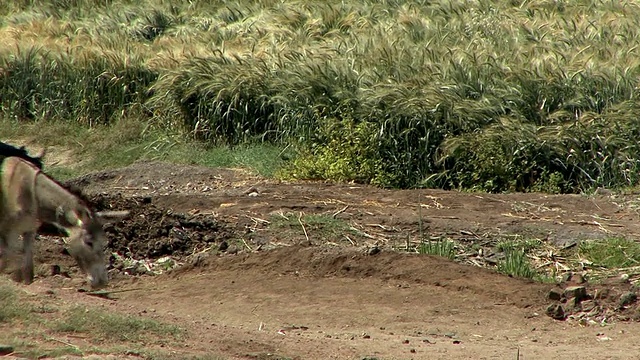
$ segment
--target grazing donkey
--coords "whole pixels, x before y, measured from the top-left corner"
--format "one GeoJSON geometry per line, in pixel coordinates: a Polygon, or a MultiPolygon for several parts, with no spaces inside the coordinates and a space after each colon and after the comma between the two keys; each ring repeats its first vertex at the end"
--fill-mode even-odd
{"type": "Polygon", "coordinates": [[[34,279],[33,260],[33,245],[37,229],[43,223],[54,224],[68,231],[69,237],[69,253],[73,256],[81,270],[89,276],[92,288],[104,287],[108,281],[105,259],[106,236],[102,228],[103,222],[119,219],[127,215],[128,211],[104,212],[93,212],[82,199],[72,193],[50,177],[43,173],[34,165],[19,157],[9,157],[4,159],[0,168],[0,272],[6,268],[8,245],[18,240],[19,236],[23,235],[23,244],[24,256],[22,268],[22,280],[29,285],[34,279]]]}
{"type": "Polygon", "coordinates": [[[40,155],[34,157],[30,156],[24,146],[18,148],[12,145],[0,141],[0,162],[2,162],[2,159],[9,157],[19,157],[24,159],[30,162],[36,166],[40,169],[44,168],[43,167],[43,158],[45,154],[45,150],[44,149],[40,155]]]}

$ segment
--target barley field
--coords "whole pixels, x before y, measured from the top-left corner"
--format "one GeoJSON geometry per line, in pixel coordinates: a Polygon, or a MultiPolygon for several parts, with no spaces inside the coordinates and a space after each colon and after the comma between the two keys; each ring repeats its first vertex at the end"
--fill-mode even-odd
{"type": "Polygon", "coordinates": [[[638,185],[640,166],[638,80],[640,76],[640,2],[630,1],[575,0],[443,1],[275,1],[224,1],[102,0],[0,1],[0,116],[13,124],[71,122],[87,127],[113,126],[124,121],[143,122],[141,129],[169,129],[201,145],[234,147],[250,144],[266,144],[287,150],[290,155],[276,174],[283,178],[351,181],[398,188],[425,187],[499,192],[506,191],[582,192],[601,187],[626,188],[638,185]]]}

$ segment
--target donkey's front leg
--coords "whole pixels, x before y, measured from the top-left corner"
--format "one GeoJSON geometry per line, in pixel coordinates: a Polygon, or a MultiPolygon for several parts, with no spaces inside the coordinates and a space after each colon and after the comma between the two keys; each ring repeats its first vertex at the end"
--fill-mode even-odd
{"type": "Polygon", "coordinates": [[[34,277],[33,254],[33,245],[35,238],[36,232],[28,232],[23,234],[23,253],[24,261],[22,269],[22,278],[25,284],[32,284],[34,277]]]}
{"type": "Polygon", "coordinates": [[[8,242],[7,235],[1,235],[0,233],[0,272],[4,272],[7,266],[7,261],[8,259],[7,254],[9,250],[8,247],[8,242]]]}

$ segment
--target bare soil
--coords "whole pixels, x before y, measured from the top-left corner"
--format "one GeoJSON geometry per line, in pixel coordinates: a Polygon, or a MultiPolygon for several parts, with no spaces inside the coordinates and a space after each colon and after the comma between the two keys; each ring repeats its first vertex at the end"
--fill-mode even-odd
{"type": "Polygon", "coordinates": [[[55,237],[40,236],[36,259],[43,270],[30,290],[41,294],[54,289],[60,298],[175,323],[187,329],[189,335],[183,346],[167,349],[181,355],[213,354],[227,359],[508,359],[577,358],[636,359],[640,344],[636,340],[638,308],[631,304],[620,306],[620,296],[635,289],[631,282],[612,278],[600,283],[584,283],[597,305],[590,316],[606,326],[585,322],[583,316],[557,321],[546,315],[549,290],[576,284],[547,284],[498,274],[492,267],[500,258],[495,242],[512,238],[537,238],[559,253],[546,257],[541,266],[559,266],[563,250],[582,240],[615,236],[638,237],[637,197],[604,195],[480,194],[430,190],[386,190],[362,185],[313,182],[286,182],[264,179],[238,169],[215,169],[144,161],[122,169],[89,174],[67,183],[82,188],[96,209],[132,210],[126,221],[106,227],[113,253],[110,290],[139,289],[115,294],[111,300],[92,297],[76,291],[82,284],[76,268],[55,237]],[[422,238],[450,238],[458,242],[458,262],[410,252],[422,238]],[[154,267],[133,269],[122,262],[122,258],[145,261],[148,265],[169,256],[181,266],[154,276],[154,267]],[[70,287],[45,270],[57,264],[76,286],[70,287]]]}

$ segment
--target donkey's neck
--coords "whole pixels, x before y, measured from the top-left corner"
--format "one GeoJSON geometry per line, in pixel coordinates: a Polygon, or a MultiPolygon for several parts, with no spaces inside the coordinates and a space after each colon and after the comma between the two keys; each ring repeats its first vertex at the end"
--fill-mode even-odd
{"type": "Polygon", "coordinates": [[[65,212],[71,210],[77,211],[82,206],[80,201],[77,197],[62,186],[42,173],[40,173],[36,176],[35,185],[35,194],[41,219],[44,222],[58,222],[59,220],[57,215],[60,209],[65,212]]]}

